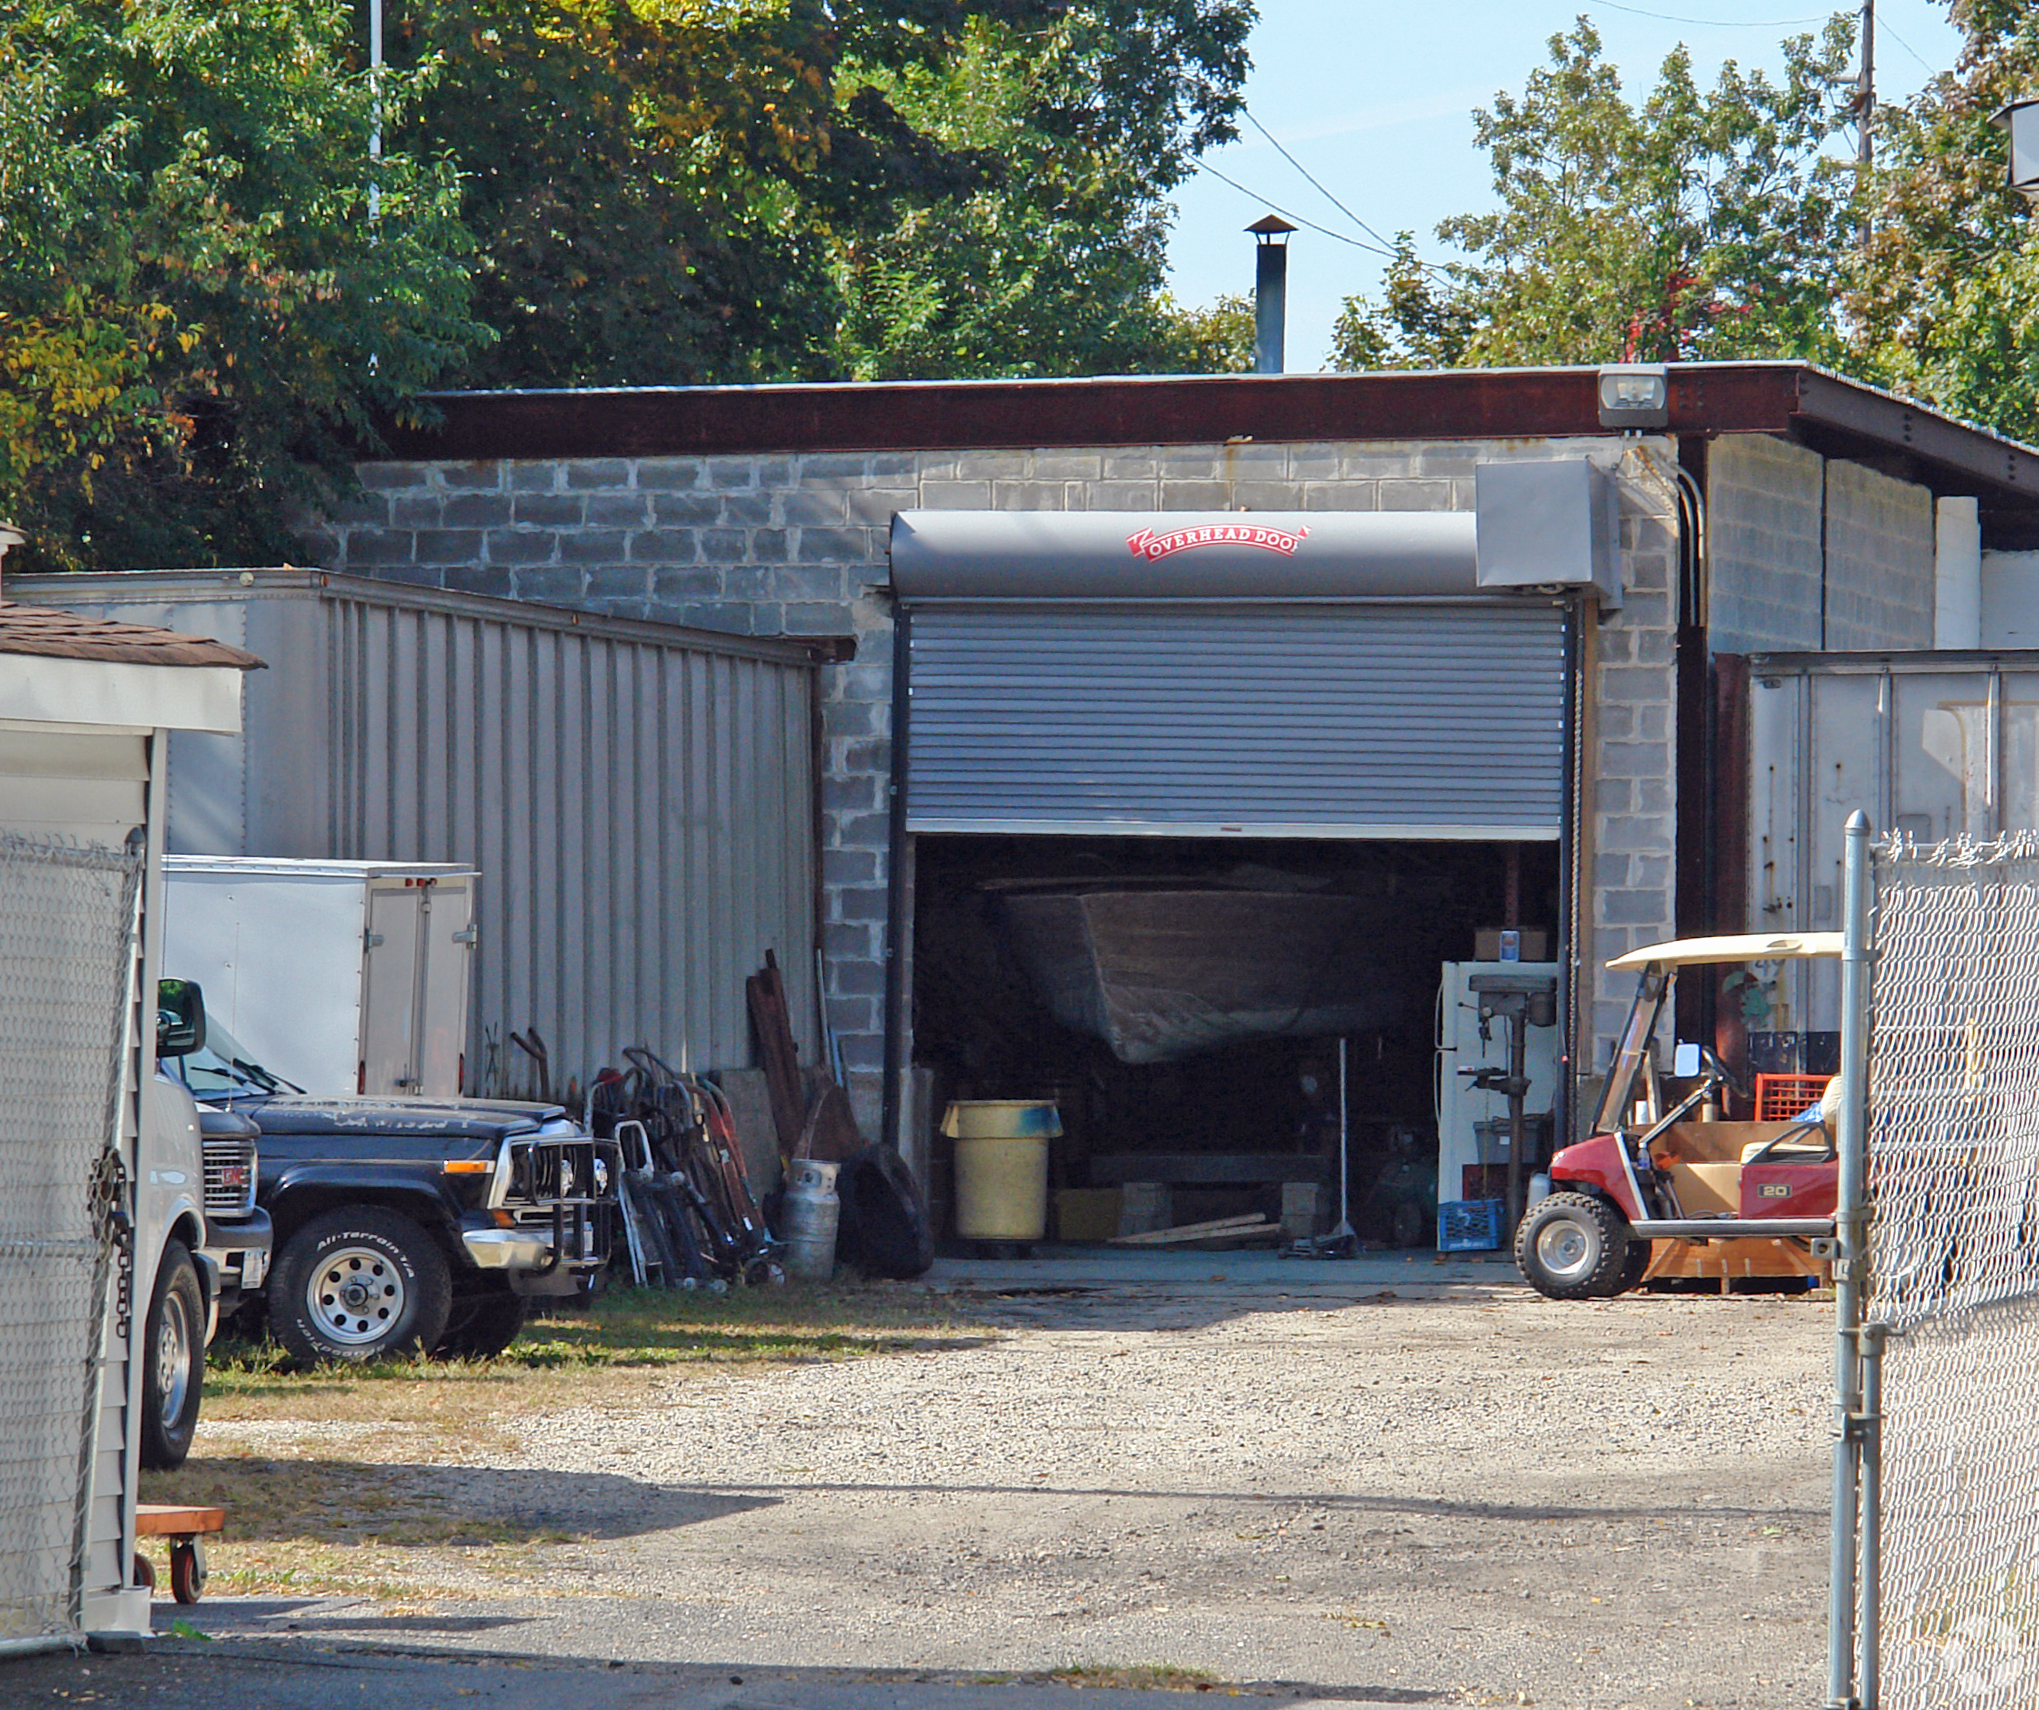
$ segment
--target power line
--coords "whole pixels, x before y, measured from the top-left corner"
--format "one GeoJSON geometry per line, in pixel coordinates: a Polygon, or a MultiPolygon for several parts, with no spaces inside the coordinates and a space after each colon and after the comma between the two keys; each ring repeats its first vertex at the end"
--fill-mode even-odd
{"type": "Polygon", "coordinates": [[[1890,26],[1887,18],[1879,17],[1878,26],[1881,33],[1890,36],[1930,74],[1939,69],[1931,65],[1902,37],[1890,26]]]}
{"type": "Polygon", "coordinates": [[[1357,226],[1379,242],[1393,247],[1392,241],[1355,213],[1333,194],[1270,132],[1251,110],[1242,106],[1241,110],[1252,125],[1303,178],[1357,226]]]}
{"type": "Polygon", "coordinates": [[[1824,23],[1827,15],[1771,20],[1723,20],[1662,13],[1621,3],[1617,0],[1588,0],[1588,4],[1648,18],[1706,27],[1731,28],[1777,28],[1824,23]]]}
{"type": "MultiPolygon", "coordinates": [[[[1396,258],[1402,253],[1399,247],[1359,216],[1323,185],[1258,119],[1250,110],[1242,106],[1241,110],[1247,119],[1305,180],[1357,226],[1387,248],[1380,249],[1340,234],[1328,233],[1363,249],[1396,258]]],[[[1447,277],[1446,270],[1411,256],[1414,265],[1438,277],[1447,277]]],[[[1282,209],[1276,209],[1292,218],[1301,218],[1282,209]]],[[[1325,229],[1312,225],[1311,229],[1321,231],[1325,229]]]]}
{"type": "Polygon", "coordinates": [[[1250,189],[1201,159],[1196,163],[1197,168],[1272,210],[1308,229],[1365,251],[1393,259],[1396,252],[1390,248],[1383,248],[1320,225],[1250,189]]]}

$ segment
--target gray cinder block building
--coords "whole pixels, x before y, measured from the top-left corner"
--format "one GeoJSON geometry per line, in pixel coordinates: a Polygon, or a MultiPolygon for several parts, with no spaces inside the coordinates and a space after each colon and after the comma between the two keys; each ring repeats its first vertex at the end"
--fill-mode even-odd
{"type": "MultiPolygon", "coordinates": [[[[1503,930],[1560,971],[1560,1127],[1605,1059],[1628,995],[1605,961],[1653,939],[1748,926],[1746,655],[1785,650],[1929,649],[1977,554],[2039,539],[2039,455],[1810,366],[1673,364],[1639,410],[1608,413],[1595,369],[445,395],[438,428],[392,436],[390,457],[362,466],[363,495],[305,543],[329,571],[759,637],[842,637],[849,656],[820,667],[818,875],[826,1008],[867,1127],[908,1121],[917,1064],[935,1072],[937,1096],[1104,1084],[1116,1071],[1043,1039],[1041,970],[1024,992],[998,924],[1015,895],[1106,887],[1232,891],[1254,884],[1385,898],[1364,943],[1325,952],[1375,968],[1376,1021],[1350,1027],[1383,1112],[1416,1114],[1434,1097],[1425,1040],[1440,962],[1473,957],[1503,930]]],[[[1118,1126],[1218,1099],[1180,1073],[1096,1118],[1118,1126]]],[[[1285,1082],[1310,1066],[1260,1054],[1237,1071],[1285,1082]]],[[[1693,992],[1679,1031],[1714,1027],[1711,995],[1693,992]]]]}

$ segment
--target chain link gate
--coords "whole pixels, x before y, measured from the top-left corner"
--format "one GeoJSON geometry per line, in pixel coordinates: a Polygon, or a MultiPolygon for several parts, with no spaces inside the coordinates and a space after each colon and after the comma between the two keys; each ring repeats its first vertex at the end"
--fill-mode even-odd
{"type": "Polygon", "coordinates": [[[1854,1011],[1844,990],[1843,1073],[1855,1122],[1843,1118],[1839,1235],[1834,1591],[1831,1702],[1889,1709],[2039,1707],[2039,832],[1925,845],[1893,838],[1870,849],[1866,820],[1849,825],[1850,946],[1864,977],[1854,1011]]]}
{"type": "Polygon", "coordinates": [[[143,854],[139,835],[126,850],[79,848],[0,833],[0,1643],[76,1632],[80,1625],[92,1453],[108,1289],[129,1223],[131,1196],[118,1141],[143,854]]]}

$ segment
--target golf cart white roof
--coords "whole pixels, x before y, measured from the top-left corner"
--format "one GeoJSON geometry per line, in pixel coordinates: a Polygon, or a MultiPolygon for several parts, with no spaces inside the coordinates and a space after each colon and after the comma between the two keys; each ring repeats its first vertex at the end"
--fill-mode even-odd
{"type": "Polygon", "coordinates": [[[1653,965],[1670,968],[1704,964],[1829,957],[1838,958],[1843,950],[1843,934],[1836,932],[1732,935],[1669,941],[1637,949],[1606,963],[1610,970],[1639,970],[1653,965]]]}

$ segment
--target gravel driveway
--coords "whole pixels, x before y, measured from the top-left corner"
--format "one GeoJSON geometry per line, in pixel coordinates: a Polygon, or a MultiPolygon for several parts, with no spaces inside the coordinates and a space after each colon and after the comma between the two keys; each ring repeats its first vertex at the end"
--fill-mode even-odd
{"type": "Polygon", "coordinates": [[[1808,1299],[1633,1296],[1611,1304],[1559,1305],[1496,1286],[1425,1300],[1111,1288],[984,1297],[962,1309],[1003,1334],[927,1353],[676,1382],[658,1407],[549,1413],[524,1420],[518,1465],[436,1471],[472,1509],[579,1539],[544,1547],[538,1582],[483,1581],[426,1608],[203,1604],[206,1626],[419,1641],[536,1653],[787,1666],[1029,1672],[1075,1665],[1156,1665],[1370,1701],[1564,1705],[1775,1705],[1822,1691],[1831,1305],[1808,1299]]]}

